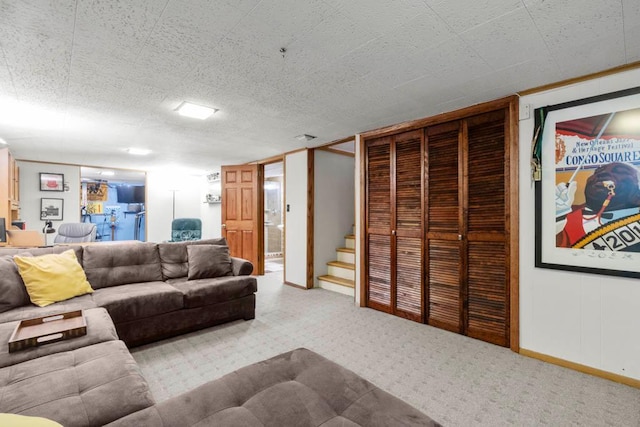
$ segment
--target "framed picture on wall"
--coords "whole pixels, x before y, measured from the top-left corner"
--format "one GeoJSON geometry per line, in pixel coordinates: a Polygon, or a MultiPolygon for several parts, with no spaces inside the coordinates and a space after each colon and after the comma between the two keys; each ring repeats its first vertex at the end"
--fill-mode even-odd
{"type": "Polygon", "coordinates": [[[536,110],[536,127],[541,130],[540,148],[541,179],[535,182],[535,195],[536,267],[640,278],[640,87],[604,95],[546,107],[536,110]]]}
{"type": "Polygon", "coordinates": [[[40,173],[40,191],[51,191],[64,192],[64,174],[48,173],[40,173]]]}
{"type": "Polygon", "coordinates": [[[40,217],[41,220],[63,220],[63,215],[64,199],[60,198],[41,198],[41,202],[40,217]]]}

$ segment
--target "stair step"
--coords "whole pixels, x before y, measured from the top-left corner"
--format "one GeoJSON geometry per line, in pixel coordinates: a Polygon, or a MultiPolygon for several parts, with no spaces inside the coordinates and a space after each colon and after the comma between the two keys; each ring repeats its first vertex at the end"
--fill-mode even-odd
{"type": "Polygon", "coordinates": [[[340,248],[337,248],[336,251],[339,252],[347,253],[351,254],[355,254],[355,249],[353,248],[349,248],[344,247],[340,248]]]}
{"type": "Polygon", "coordinates": [[[351,288],[355,288],[355,281],[334,276],[330,275],[325,275],[317,277],[319,281],[320,280],[328,282],[347,287],[351,288]]]}
{"type": "Polygon", "coordinates": [[[349,263],[338,261],[331,261],[326,263],[328,264],[326,265],[330,266],[342,268],[351,270],[355,270],[355,265],[351,263],[349,263]]]}

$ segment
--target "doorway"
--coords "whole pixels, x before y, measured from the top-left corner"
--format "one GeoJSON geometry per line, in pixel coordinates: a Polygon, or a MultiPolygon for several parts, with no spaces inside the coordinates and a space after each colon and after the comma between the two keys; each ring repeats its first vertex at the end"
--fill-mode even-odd
{"type": "Polygon", "coordinates": [[[81,222],[87,222],[96,224],[97,231],[95,240],[100,241],[146,240],[146,213],[145,209],[146,195],[145,187],[146,179],[146,173],[142,171],[126,170],[111,168],[86,167],[81,166],[81,222]]]}
{"type": "Polygon", "coordinates": [[[284,271],[284,193],[283,189],[284,183],[284,161],[278,161],[273,163],[264,164],[264,183],[263,187],[264,195],[264,247],[265,273],[284,271]]]}

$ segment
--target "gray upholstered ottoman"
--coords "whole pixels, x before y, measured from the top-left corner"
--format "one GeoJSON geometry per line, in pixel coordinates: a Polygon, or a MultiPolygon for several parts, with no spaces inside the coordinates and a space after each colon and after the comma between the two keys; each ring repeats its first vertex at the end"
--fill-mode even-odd
{"type": "Polygon", "coordinates": [[[73,350],[52,354],[0,369],[0,412],[43,417],[56,421],[66,427],[83,426],[99,426],[155,404],[147,385],[140,373],[138,367],[122,341],[108,341],[73,350]]]}
{"type": "Polygon", "coordinates": [[[354,373],[307,349],[298,349],[238,370],[181,395],[116,421],[109,426],[177,426],[278,426],[344,426],[439,426],[437,422],[395,397],[383,391],[354,373]]]}

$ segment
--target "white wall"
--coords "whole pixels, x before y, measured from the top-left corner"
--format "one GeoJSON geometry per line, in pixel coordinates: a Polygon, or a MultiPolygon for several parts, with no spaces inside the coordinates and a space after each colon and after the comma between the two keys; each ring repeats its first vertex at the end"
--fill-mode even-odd
{"type": "Polygon", "coordinates": [[[307,245],[307,185],[308,181],[307,170],[307,150],[285,155],[285,265],[284,280],[289,283],[306,287],[307,245]]]}
{"type": "Polygon", "coordinates": [[[171,237],[171,223],[173,219],[173,212],[174,208],[173,197],[175,189],[175,218],[201,218],[203,225],[203,238],[219,237],[221,233],[220,222],[220,204],[210,204],[204,203],[206,194],[213,191],[214,184],[207,183],[206,177],[175,173],[168,171],[155,171],[147,173],[147,240],[153,242],[168,241],[171,237]]]}
{"type": "MultiPolygon", "coordinates": [[[[534,188],[529,176],[530,144],[533,133],[533,118],[520,122],[520,343],[522,348],[631,378],[640,379],[640,343],[638,328],[638,314],[640,310],[640,280],[624,278],[534,268],[535,237],[534,232],[534,188]]],[[[520,98],[520,108],[528,104],[532,109],[611,92],[636,86],[640,80],[640,69],[626,72],[520,98]]]]}
{"type": "Polygon", "coordinates": [[[336,259],[336,248],[345,246],[344,236],[351,233],[355,219],[354,207],[355,203],[354,184],[354,165],[355,161],[353,157],[343,155],[321,150],[315,150],[314,155],[314,281],[317,285],[317,277],[327,273],[327,267],[326,263],[336,259]]]}
{"type": "MultiPolygon", "coordinates": [[[[27,229],[41,231],[44,226],[44,221],[40,220],[40,208],[41,198],[60,198],[64,200],[62,221],[53,221],[53,226],[56,230],[61,223],[80,222],[80,167],[76,166],[18,161],[20,180],[20,218],[26,222],[27,229]],[[68,185],[69,191],[60,192],[40,191],[39,172],[64,174],[64,180],[68,185]]],[[[47,234],[47,243],[52,244],[57,233],[47,234]]]]}

